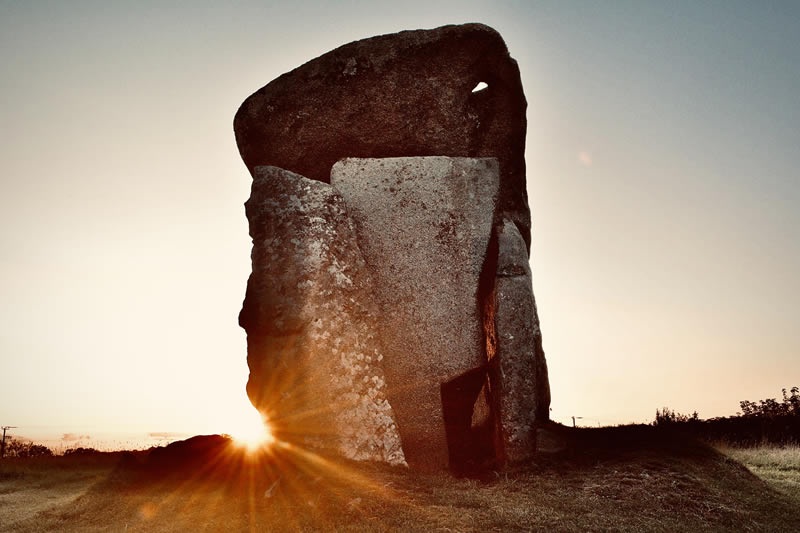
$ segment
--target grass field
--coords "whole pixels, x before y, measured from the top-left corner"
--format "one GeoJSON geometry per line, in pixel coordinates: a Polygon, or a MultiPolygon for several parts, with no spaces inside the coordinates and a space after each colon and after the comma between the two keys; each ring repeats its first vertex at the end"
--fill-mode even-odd
{"type": "Polygon", "coordinates": [[[666,436],[647,427],[562,430],[567,449],[504,473],[487,472],[483,479],[456,479],[446,474],[413,474],[404,469],[372,464],[336,462],[288,447],[255,459],[228,450],[217,457],[154,470],[137,466],[136,461],[116,454],[95,457],[5,461],[0,464],[0,530],[16,532],[51,531],[415,531],[631,531],[732,531],[800,532],[800,503],[797,492],[797,450],[716,450],[705,445],[666,436]]]}
{"type": "MultiPolygon", "coordinates": [[[[748,448],[742,448],[720,445],[716,447],[726,455],[745,465],[751,472],[768,483],[771,487],[793,499],[800,508],[800,446],[796,445],[779,447],[767,445],[748,448]]],[[[800,523],[797,530],[800,531],[800,523]]]]}

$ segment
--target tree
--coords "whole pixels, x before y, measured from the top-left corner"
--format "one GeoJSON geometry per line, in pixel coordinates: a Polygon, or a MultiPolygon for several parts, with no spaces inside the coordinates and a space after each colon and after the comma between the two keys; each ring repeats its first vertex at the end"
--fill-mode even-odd
{"type": "Polygon", "coordinates": [[[790,389],[791,394],[787,396],[786,388],[782,389],[783,398],[783,402],[787,407],[788,412],[793,415],[800,416],[800,388],[796,386],[790,389]]]}
{"type": "Polygon", "coordinates": [[[788,394],[786,388],[782,389],[782,401],[772,398],[765,399],[755,402],[746,400],[740,401],[740,407],[741,411],[739,415],[744,417],[773,418],[785,416],[800,416],[800,389],[796,386],[791,388],[788,394]]]}
{"type": "Polygon", "coordinates": [[[16,439],[10,439],[6,445],[6,455],[10,457],[26,458],[50,456],[54,455],[51,449],[43,445],[33,443],[33,442],[16,439]]]}

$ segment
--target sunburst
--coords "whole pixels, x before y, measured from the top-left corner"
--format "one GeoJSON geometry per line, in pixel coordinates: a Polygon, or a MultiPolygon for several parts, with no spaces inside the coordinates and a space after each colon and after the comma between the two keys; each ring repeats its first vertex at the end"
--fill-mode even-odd
{"type": "Polygon", "coordinates": [[[250,451],[254,451],[274,444],[276,440],[271,430],[268,420],[254,408],[246,410],[236,419],[231,421],[230,434],[236,443],[241,446],[246,448],[250,451]]]}

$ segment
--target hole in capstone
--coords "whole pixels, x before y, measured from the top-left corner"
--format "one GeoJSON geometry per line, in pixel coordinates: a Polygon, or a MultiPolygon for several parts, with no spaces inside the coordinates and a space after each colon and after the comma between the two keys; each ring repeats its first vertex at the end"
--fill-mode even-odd
{"type": "Polygon", "coordinates": [[[481,81],[473,88],[471,92],[474,93],[479,92],[488,88],[488,84],[484,82],[481,81]]]}

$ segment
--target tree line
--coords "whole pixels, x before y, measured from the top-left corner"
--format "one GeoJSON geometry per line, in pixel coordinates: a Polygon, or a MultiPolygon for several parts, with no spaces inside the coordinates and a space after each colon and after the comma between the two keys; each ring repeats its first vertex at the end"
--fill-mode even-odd
{"type": "Polygon", "coordinates": [[[669,408],[657,409],[653,425],[668,430],[677,430],[701,438],[714,441],[724,441],[732,444],[748,446],[762,444],[800,444],[800,388],[795,386],[788,390],[782,388],[782,399],[770,398],[756,401],[740,400],[740,411],[734,416],[712,418],[707,420],[701,419],[696,411],[690,415],[682,414],[669,408]]]}
{"type": "MultiPolygon", "coordinates": [[[[5,457],[29,458],[42,457],[50,457],[55,455],[54,451],[48,447],[44,445],[20,439],[11,438],[6,441],[5,448],[5,457]]],[[[62,452],[64,456],[88,455],[89,454],[98,453],[98,450],[88,447],[78,447],[66,449],[62,452]]]]}

